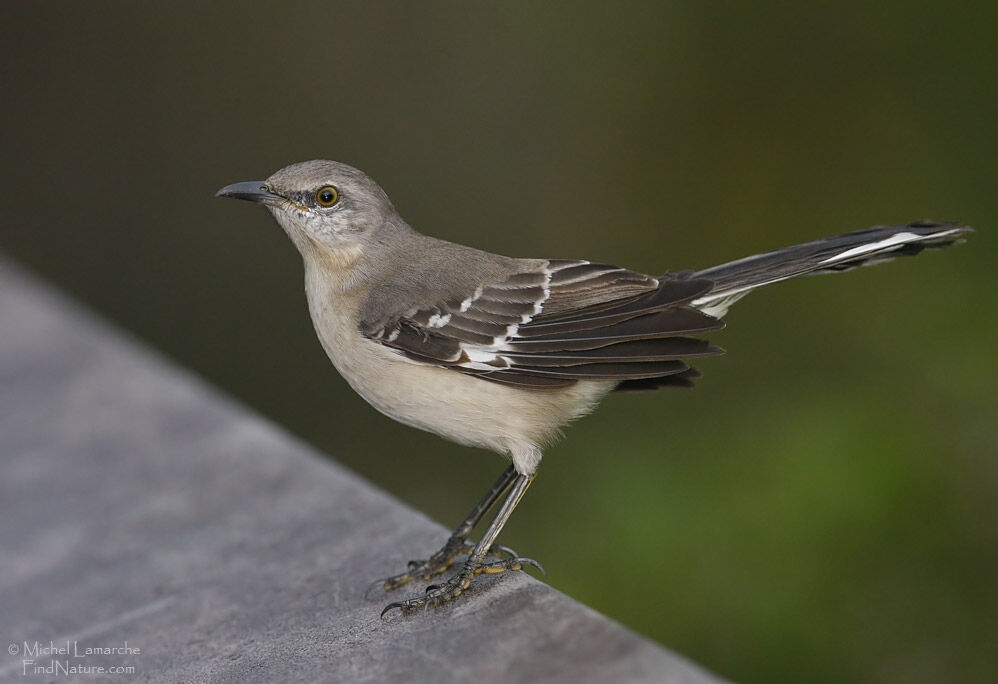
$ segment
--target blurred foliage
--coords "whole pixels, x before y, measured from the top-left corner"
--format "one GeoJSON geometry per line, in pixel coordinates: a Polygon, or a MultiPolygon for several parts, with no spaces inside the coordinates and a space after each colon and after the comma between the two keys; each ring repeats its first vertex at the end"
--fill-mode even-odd
{"type": "MultiPolygon", "coordinates": [[[[757,293],[735,308],[718,339],[730,356],[703,362],[704,377],[695,390],[612,397],[547,454],[540,476],[502,540],[543,561],[555,586],[728,677],[743,681],[983,681],[998,678],[993,646],[998,642],[998,496],[995,284],[998,159],[998,6],[993,3],[310,3],[221,5],[121,3],[4,4],[2,47],[5,212],[0,247],[186,365],[450,527],[460,519],[503,467],[499,460],[389,422],[354,396],[323,357],[306,316],[298,255],[263,210],[212,199],[216,187],[265,176],[286,163],[320,156],[350,162],[374,175],[415,228],[442,237],[518,256],[586,257],[654,272],[704,266],[827,234],[926,217],[967,221],[980,229],[963,247],[835,277],[810,278],[757,293]]],[[[385,560],[386,575],[413,553],[385,560]]]]}

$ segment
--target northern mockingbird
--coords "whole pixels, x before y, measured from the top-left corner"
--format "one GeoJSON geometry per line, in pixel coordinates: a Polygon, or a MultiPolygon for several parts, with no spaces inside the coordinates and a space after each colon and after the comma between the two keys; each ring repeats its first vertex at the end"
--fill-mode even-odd
{"type": "Polygon", "coordinates": [[[383,190],[362,171],[334,161],[315,160],[286,166],[264,181],[236,183],[220,189],[216,195],[257,202],[267,207],[303,256],[307,302],[318,338],[334,366],[355,391],[386,416],[462,444],[488,448],[509,458],[511,463],[438,553],[375,585],[389,591],[418,578],[429,579],[447,571],[458,556],[471,554],[458,572],[421,596],[388,605],[404,613],[457,598],[477,576],[538,565],[495,543],[501,529],[535,477],[544,446],[556,438],[564,424],[587,413],[611,390],[690,386],[698,374],[686,361],[723,352],[694,336],[720,329],[728,307],[756,287],[803,275],[844,270],[951,244],[972,230],[962,224],[925,221],[890,227],[878,226],[754,256],[704,270],[652,275],[583,260],[508,258],[422,235],[407,225],[383,190]],[[501,498],[500,509],[477,544],[468,540],[471,530],[501,498]]]}

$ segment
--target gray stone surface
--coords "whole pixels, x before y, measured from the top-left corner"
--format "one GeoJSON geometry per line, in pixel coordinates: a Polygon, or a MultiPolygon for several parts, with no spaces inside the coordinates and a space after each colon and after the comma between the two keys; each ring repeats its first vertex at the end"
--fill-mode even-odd
{"type": "Polygon", "coordinates": [[[465,600],[405,619],[379,620],[385,598],[363,599],[366,584],[442,543],[446,531],[226,398],[0,259],[0,631],[9,651],[0,660],[0,681],[215,681],[219,682],[366,681],[714,681],[711,675],[523,573],[493,578],[488,591],[473,588],[465,600]],[[50,668],[53,660],[71,667],[132,667],[135,671],[101,676],[33,672],[35,666],[50,668]],[[86,655],[85,648],[126,647],[140,652],[86,655]],[[36,642],[42,647],[70,647],[70,654],[32,653],[36,642]]]}

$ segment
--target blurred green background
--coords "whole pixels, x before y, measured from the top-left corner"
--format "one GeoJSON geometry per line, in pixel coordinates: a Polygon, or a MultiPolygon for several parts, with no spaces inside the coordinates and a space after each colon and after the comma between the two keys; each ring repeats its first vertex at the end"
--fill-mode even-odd
{"type": "MultiPolygon", "coordinates": [[[[863,227],[926,218],[964,220],[979,229],[964,246],[838,276],[806,279],[757,293],[735,307],[717,341],[729,355],[698,364],[705,375],[696,389],[612,397],[547,454],[538,480],[501,539],[545,564],[552,585],[727,677],[743,681],[994,681],[998,676],[998,389],[995,266],[998,261],[998,3],[315,3],[206,6],[199,3],[4,3],[2,10],[4,196],[0,248],[265,415],[446,525],[454,526],[504,467],[500,460],[394,424],[357,399],[329,365],[310,329],[297,253],[263,209],[211,197],[225,183],[262,178],[289,162],[319,157],[347,161],[381,182],[409,222],[425,233],[516,256],[589,258],[653,272],[707,266],[756,252],[863,227]]],[[[385,559],[388,575],[407,558],[385,559]]]]}

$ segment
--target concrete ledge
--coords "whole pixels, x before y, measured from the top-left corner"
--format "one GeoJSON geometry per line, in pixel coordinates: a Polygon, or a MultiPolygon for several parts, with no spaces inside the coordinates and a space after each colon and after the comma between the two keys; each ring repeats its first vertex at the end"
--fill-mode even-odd
{"type": "Polygon", "coordinates": [[[0,681],[288,682],[293,681],[632,681],[715,682],[710,674],[524,574],[497,577],[487,593],[472,589],[467,600],[388,624],[378,618],[386,597],[364,600],[365,585],[442,543],[448,532],[346,471],[54,293],[10,263],[0,261],[0,633],[10,647],[0,661],[0,681]],[[134,668],[124,673],[63,675],[51,661],[77,668],[134,668]],[[86,655],[85,648],[118,648],[118,653],[86,655]],[[69,654],[44,652],[68,647],[69,654]]]}

